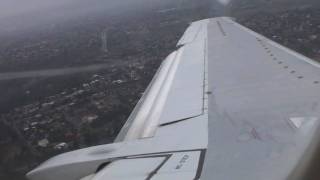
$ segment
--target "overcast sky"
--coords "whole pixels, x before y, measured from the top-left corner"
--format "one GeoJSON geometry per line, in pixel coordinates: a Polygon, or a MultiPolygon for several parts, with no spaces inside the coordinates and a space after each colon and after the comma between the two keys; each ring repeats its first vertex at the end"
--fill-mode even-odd
{"type": "Polygon", "coordinates": [[[0,0],[0,17],[4,17],[9,16],[16,15],[20,14],[25,13],[39,9],[42,9],[50,7],[54,7],[64,5],[69,3],[73,1],[78,1],[76,0],[0,0]]]}
{"type": "MultiPolygon", "coordinates": [[[[35,11],[41,9],[52,8],[62,6],[66,6],[69,4],[73,2],[79,3],[80,2],[87,2],[87,5],[92,6],[96,4],[108,5],[106,7],[112,7],[112,5],[120,5],[118,4],[127,5],[132,5],[136,4],[145,5],[155,3],[162,3],[166,1],[169,2],[178,2],[182,0],[0,0],[0,18],[4,17],[13,16],[30,12],[35,11]],[[141,2],[145,2],[146,3],[141,3],[141,2]]],[[[226,5],[232,0],[213,0],[219,2],[224,5],[226,5]]]]}

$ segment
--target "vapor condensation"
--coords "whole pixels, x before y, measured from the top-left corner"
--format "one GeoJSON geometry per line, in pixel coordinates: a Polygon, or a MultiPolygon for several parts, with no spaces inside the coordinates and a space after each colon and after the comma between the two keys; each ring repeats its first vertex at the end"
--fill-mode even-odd
{"type": "Polygon", "coordinates": [[[231,0],[216,0],[223,5],[225,5],[229,4],[231,0]]]}

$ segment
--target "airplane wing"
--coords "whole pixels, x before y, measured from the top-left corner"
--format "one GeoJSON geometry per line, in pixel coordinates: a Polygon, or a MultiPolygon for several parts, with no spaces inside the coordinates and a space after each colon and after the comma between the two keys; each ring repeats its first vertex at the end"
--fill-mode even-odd
{"type": "Polygon", "coordinates": [[[238,24],[229,18],[222,17],[202,20],[192,23],[178,43],[177,50],[171,53],[164,61],[144,94],[116,139],[115,143],[87,148],[59,155],[45,162],[27,175],[32,180],[144,180],[258,180],[308,179],[307,175],[313,166],[319,143],[320,65],[313,61],[274,42],[238,24]]]}

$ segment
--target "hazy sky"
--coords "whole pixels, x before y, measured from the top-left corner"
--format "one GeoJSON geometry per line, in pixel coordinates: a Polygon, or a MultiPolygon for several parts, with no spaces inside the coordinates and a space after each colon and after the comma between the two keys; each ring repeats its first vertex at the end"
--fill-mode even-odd
{"type": "Polygon", "coordinates": [[[131,7],[135,5],[139,5],[139,7],[143,6],[148,7],[148,4],[160,4],[166,2],[170,2],[179,1],[181,0],[0,0],[0,17],[6,17],[10,16],[17,15],[34,11],[41,9],[52,8],[66,6],[69,4],[73,3],[74,5],[79,4],[83,6],[87,9],[98,8],[104,8],[117,7],[121,6],[122,8],[131,7]]]}
{"type": "MultiPolygon", "coordinates": [[[[62,6],[66,6],[72,2],[76,2],[73,4],[80,4],[86,2],[85,9],[95,8],[102,6],[106,8],[119,5],[126,6],[130,6],[140,4],[140,5],[148,7],[147,5],[155,3],[156,4],[167,2],[172,3],[176,2],[180,2],[182,0],[0,0],[0,18],[4,17],[13,16],[34,11],[41,9],[52,8],[62,6]]],[[[224,5],[226,5],[232,0],[212,0],[217,1],[224,5]]]]}
{"type": "Polygon", "coordinates": [[[37,9],[41,9],[49,7],[60,6],[66,4],[67,4],[73,1],[78,1],[76,0],[0,0],[0,17],[10,16],[25,13],[36,10],[37,9]]]}

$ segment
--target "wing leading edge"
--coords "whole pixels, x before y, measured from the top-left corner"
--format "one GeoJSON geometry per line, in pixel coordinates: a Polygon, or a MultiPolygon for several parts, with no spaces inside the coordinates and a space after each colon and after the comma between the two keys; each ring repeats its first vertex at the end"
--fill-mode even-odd
{"type": "Polygon", "coordinates": [[[282,180],[303,175],[319,142],[314,138],[318,135],[319,121],[319,87],[317,78],[320,78],[319,65],[311,60],[287,49],[255,33],[227,18],[215,18],[193,22],[178,43],[179,49],[170,54],[163,62],[157,73],[118,136],[115,143],[87,148],[63,154],[50,159],[26,175],[33,180],[94,180],[111,179],[118,180],[131,179],[135,180],[150,179],[154,180],[181,179],[185,180],[199,179],[208,180],[213,178],[218,179],[241,179],[245,180],[262,179],[282,180]]]}

